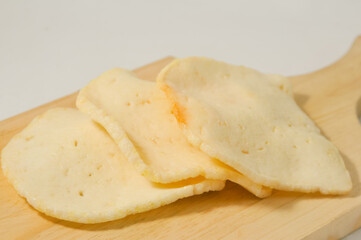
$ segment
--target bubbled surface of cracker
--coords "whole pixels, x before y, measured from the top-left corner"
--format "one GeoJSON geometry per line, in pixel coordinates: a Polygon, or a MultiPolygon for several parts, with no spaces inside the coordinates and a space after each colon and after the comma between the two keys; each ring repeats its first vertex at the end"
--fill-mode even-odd
{"type": "Polygon", "coordinates": [[[224,181],[217,181],[197,179],[190,181],[185,185],[178,186],[154,184],[145,178],[123,157],[118,147],[104,129],[86,115],[75,109],[53,109],[36,118],[21,132],[12,139],[2,152],[1,163],[4,173],[20,195],[24,197],[34,208],[52,217],[82,223],[96,223],[109,221],[121,218],[131,214],[147,211],[175,201],[182,198],[213,190],[221,190],[224,186],[224,181]]]}
{"type": "Polygon", "coordinates": [[[142,174],[152,181],[162,183],[169,183],[195,177],[202,176],[208,179],[229,180],[237,183],[259,197],[270,196],[271,190],[259,184],[254,183],[243,175],[219,161],[210,157],[189,143],[172,113],[173,108],[162,91],[156,88],[156,83],[139,79],[132,72],[118,68],[109,71],[94,80],[79,93],[77,100],[77,107],[82,111],[90,116],[105,128],[128,158],[142,174]]]}
{"type": "Polygon", "coordinates": [[[175,108],[174,114],[182,125],[187,138],[194,146],[198,146],[201,150],[231,166],[248,177],[253,181],[272,188],[284,190],[308,192],[314,192],[318,191],[325,194],[341,194],[349,192],[352,186],[349,173],[346,169],[342,158],[336,147],[322,135],[310,118],[300,109],[292,98],[289,92],[291,88],[286,79],[278,75],[263,74],[255,70],[200,57],[192,57],[175,60],[162,70],[157,79],[158,85],[166,94],[169,100],[175,108]]]}

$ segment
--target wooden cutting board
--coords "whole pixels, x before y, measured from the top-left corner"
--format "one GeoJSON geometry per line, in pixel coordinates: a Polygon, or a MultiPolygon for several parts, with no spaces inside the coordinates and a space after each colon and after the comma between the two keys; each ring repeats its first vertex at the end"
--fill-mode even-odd
{"type": "MultiPolygon", "coordinates": [[[[126,217],[120,220],[107,223],[90,225],[78,224],[47,217],[30,207],[25,200],[18,196],[12,187],[0,172],[0,239],[7,239],[139,239],[287,239],[336,239],[342,237],[361,226],[361,185],[360,181],[361,165],[361,126],[357,116],[361,114],[361,37],[359,37],[350,50],[342,59],[328,67],[316,72],[291,78],[294,85],[295,97],[298,103],[318,125],[326,136],[339,148],[343,155],[354,185],[352,192],[348,196],[337,197],[323,196],[319,194],[307,194],[276,191],[272,196],[266,199],[258,199],[236,185],[229,182],[223,191],[209,193],[180,200],[175,203],[148,212],[126,217]]],[[[0,122],[0,150],[4,147],[11,137],[25,127],[33,117],[53,107],[74,107],[76,93],[0,122]]],[[[137,76],[153,81],[157,74],[173,58],[169,57],[135,70],[137,76]]]]}

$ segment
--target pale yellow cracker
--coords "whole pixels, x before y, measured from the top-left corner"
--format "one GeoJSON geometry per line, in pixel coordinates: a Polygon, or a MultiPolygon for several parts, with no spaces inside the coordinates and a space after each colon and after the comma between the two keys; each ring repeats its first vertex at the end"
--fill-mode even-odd
{"type": "Polygon", "coordinates": [[[217,160],[210,157],[191,145],[183,134],[176,119],[171,113],[172,107],[162,91],[156,89],[156,83],[139,79],[132,72],[121,69],[114,69],[105,73],[80,91],[77,100],[77,107],[103,126],[113,138],[127,158],[134,164],[141,173],[154,182],[167,183],[175,182],[194,177],[203,176],[208,179],[230,180],[239,184],[258,196],[263,197],[270,195],[271,190],[251,181],[243,175],[217,160]]]}
{"type": "Polygon", "coordinates": [[[34,119],[30,125],[12,139],[2,152],[1,163],[3,171],[20,195],[26,198],[30,205],[42,212],[50,216],[66,220],[83,223],[98,223],[121,218],[131,214],[147,211],[175,201],[182,198],[213,190],[221,190],[224,186],[224,181],[195,179],[188,181],[190,185],[178,186],[154,184],[139,174],[132,164],[125,159],[117,146],[105,130],[86,115],[75,109],[53,109],[34,119]]]}
{"type": "Polygon", "coordinates": [[[342,158],[336,147],[322,135],[310,118],[300,109],[282,84],[288,81],[280,76],[264,74],[245,67],[232,65],[210,59],[196,57],[175,60],[162,70],[157,79],[158,85],[167,95],[174,108],[173,112],[183,127],[185,134],[190,142],[209,155],[218,159],[242,173],[255,182],[276,189],[307,192],[319,191],[325,194],[342,194],[350,191],[352,184],[342,158]],[[275,76],[279,83],[275,84],[275,76]]]}

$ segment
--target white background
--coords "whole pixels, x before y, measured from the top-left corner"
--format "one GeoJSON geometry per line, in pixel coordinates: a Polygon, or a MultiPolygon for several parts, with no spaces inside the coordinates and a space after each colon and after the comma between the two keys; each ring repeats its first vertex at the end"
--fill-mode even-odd
{"type": "MultiPolygon", "coordinates": [[[[249,66],[267,72],[280,73],[286,75],[302,74],[322,68],[337,60],[346,52],[356,37],[361,34],[361,1],[202,1],[198,0],[176,1],[93,1],[12,1],[0,0],[0,120],[17,114],[80,89],[89,81],[110,68],[117,67],[132,69],[169,55],[180,57],[195,55],[211,57],[236,64],[249,66]]],[[[361,231],[348,239],[361,239],[361,231]]]]}

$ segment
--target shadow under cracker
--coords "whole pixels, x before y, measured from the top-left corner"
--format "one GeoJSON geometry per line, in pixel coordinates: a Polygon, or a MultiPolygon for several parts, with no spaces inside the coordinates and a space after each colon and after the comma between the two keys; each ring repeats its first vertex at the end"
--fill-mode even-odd
{"type": "MultiPolygon", "coordinates": [[[[41,216],[49,221],[67,228],[90,232],[100,232],[104,231],[125,229],[129,227],[141,228],[143,224],[163,219],[168,219],[176,216],[195,215],[209,212],[213,209],[231,206],[244,206],[246,209],[254,205],[267,209],[266,212],[277,210],[280,211],[288,211],[294,207],[298,200],[335,198],[336,197],[344,198],[355,197],[360,194],[360,190],[356,187],[349,195],[341,196],[323,195],[319,193],[303,193],[297,192],[275,191],[273,195],[267,198],[259,199],[240,186],[231,182],[227,182],[227,185],[223,191],[210,192],[182,199],[168,205],[142,213],[131,215],[121,219],[103,223],[93,224],[85,224],[77,223],[61,220],[38,213],[41,216]]],[[[353,182],[358,181],[358,174],[352,170],[352,165],[349,160],[345,160],[347,166],[350,170],[353,182]]]]}
{"type": "Polygon", "coordinates": [[[307,103],[310,98],[310,96],[305,94],[294,93],[294,98],[298,106],[300,106],[303,110],[303,106],[307,103]]]}
{"type": "Polygon", "coordinates": [[[360,196],[361,192],[361,184],[358,172],[356,167],[354,163],[342,152],[340,152],[341,155],[344,161],[346,168],[349,172],[351,177],[352,184],[353,186],[351,192],[347,195],[345,195],[345,197],[349,197],[351,198],[360,196]]]}

